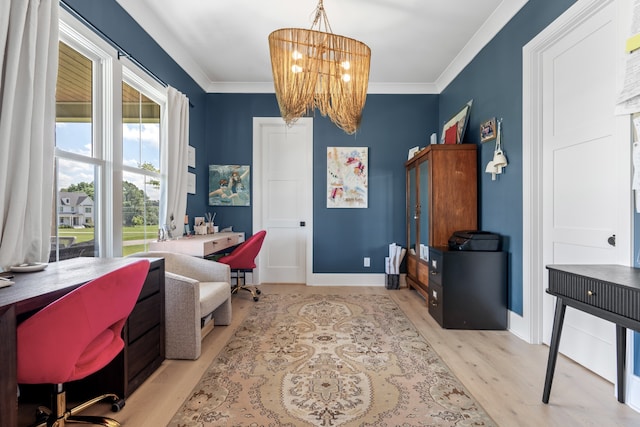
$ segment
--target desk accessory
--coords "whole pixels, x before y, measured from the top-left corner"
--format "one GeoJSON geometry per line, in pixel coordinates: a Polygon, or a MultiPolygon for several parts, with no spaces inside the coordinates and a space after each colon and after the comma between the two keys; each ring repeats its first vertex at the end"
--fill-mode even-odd
{"type": "Polygon", "coordinates": [[[0,288],[1,288],[13,285],[14,283],[14,282],[4,277],[0,277],[0,288]]]}
{"type": "Polygon", "coordinates": [[[10,269],[13,272],[20,273],[43,271],[48,265],[48,263],[27,263],[11,266],[10,269]]]}

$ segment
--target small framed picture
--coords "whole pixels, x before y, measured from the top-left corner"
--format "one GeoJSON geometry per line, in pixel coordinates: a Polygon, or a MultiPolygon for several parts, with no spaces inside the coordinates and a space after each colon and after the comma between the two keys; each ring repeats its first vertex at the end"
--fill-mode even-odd
{"type": "Polygon", "coordinates": [[[187,193],[190,194],[196,194],[196,176],[193,172],[188,172],[187,179],[187,193]]]}
{"type": "Polygon", "coordinates": [[[410,160],[417,154],[419,150],[419,146],[417,146],[410,149],[409,148],[408,156],[408,160],[410,160]]]}
{"type": "Polygon", "coordinates": [[[492,118],[480,124],[480,139],[482,143],[495,139],[497,134],[496,131],[496,119],[492,118]]]}
{"type": "Polygon", "coordinates": [[[196,151],[194,147],[192,146],[188,146],[188,167],[195,168],[196,166],[196,151]]]}

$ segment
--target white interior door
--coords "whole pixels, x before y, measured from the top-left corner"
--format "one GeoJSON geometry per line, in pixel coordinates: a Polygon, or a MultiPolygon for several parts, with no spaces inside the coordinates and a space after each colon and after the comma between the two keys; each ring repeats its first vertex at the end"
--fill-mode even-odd
{"type": "MultiPolygon", "coordinates": [[[[543,130],[543,252],[544,264],[629,264],[631,227],[630,144],[627,131],[628,119],[614,116],[616,91],[617,35],[615,2],[611,4],[577,27],[543,54],[543,130]]],[[[560,347],[562,353],[614,383],[616,371],[615,342],[615,326],[611,323],[569,308],[566,314],[560,347]]],[[[543,298],[543,341],[549,344],[552,327],[555,299],[545,294],[543,298]]],[[[546,290],[548,277],[545,272],[544,276],[546,290]]]]}
{"type": "Polygon", "coordinates": [[[291,127],[287,127],[281,118],[254,118],[253,164],[254,168],[254,228],[268,230],[258,265],[259,282],[264,283],[306,283],[307,272],[311,265],[312,207],[312,189],[313,123],[312,118],[301,118],[291,127]]]}

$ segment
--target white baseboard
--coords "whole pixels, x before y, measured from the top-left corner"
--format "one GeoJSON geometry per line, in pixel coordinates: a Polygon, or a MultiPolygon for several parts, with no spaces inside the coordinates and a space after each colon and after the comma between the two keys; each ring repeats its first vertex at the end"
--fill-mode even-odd
{"type": "Polygon", "coordinates": [[[627,377],[626,392],[626,398],[625,400],[627,405],[636,411],[640,413],[640,377],[634,375],[630,375],[627,377]]]}
{"type": "Polygon", "coordinates": [[[529,322],[525,321],[523,317],[514,312],[510,310],[508,312],[508,325],[507,329],[514,335],[526,342],[531,344],[531,336],[529,328],[529,322]]]}

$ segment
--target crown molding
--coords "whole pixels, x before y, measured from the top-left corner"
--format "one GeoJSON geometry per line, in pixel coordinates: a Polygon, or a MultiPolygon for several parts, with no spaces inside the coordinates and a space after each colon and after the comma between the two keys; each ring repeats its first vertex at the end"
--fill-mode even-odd
{"type": "MultiPolygon", "coordinates": [[[[439,94],[438,87],[432,83],[383,83],[369,82],[367,94],[439,94]]],[[[205,88],[206,93],[275,93],[273,82],[210,82],[205,88]]]]}
{"type": "Polygon", "coordinates": [[[476,56],[502,29],[520,10],[529,0],[504,0],[494,12],[472,37],[464,47],[438,78],[435,83],[440,92],[445,89],[476,56]]]}

